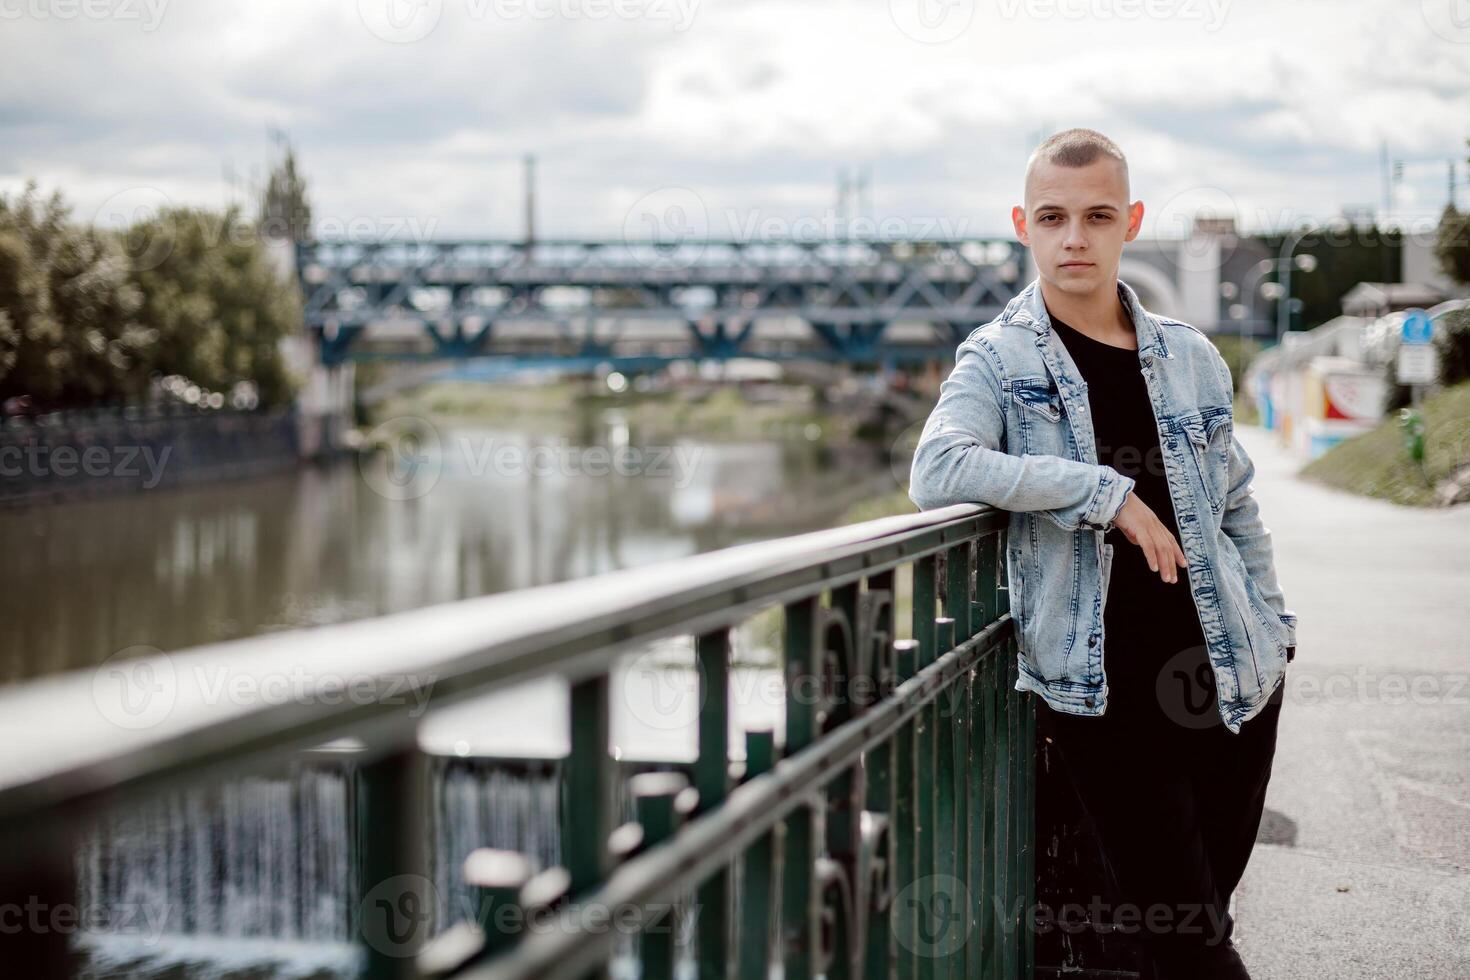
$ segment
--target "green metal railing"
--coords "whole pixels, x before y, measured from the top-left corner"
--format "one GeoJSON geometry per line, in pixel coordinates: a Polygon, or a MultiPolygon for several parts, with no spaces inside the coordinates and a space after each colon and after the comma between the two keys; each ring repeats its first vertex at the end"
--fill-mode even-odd
{"type": "MultiPolygon", "coordinates": [[[[633,933],[642,977],[672,977],[684,946],[673,925],[692,912],[700,978],[765,977],[779,964],[785,977],[1018,978],[1032,975],[1033,790],[1034,720],[1030,698],[1016,691],[1015,639],[1004,579],[1006,513],[963,506],[752,545],[586,580],[435,607],[370,621],[235,641],[174,655],[147,670],[171,671],[170,711],[146,728],[122,727],[101,706],[94,671],[0,691],[0,736],[14,750],[0,761],[0,833],[11,843],[0,895],[57,903],[76,900],[68,861],[89,815],[126,798],[205,778],[261,770],[330,739],[351,735],[363,744],[357,786],[362,945],[368,977],[455,977],[502,980],[606,974],[621,939],[633,933]],[[433,900],[427,839],[426,761],[416,739],[421,720],[395,701],[313,697],[211,701],[190,680],[224,664],[261,675],[307,665],[315,678],[367,672],[386,690],[431,676],[432,708],[553,673],[570,683],[570,753],[562,766],[561,866],[537,872],[525,855],[485,849],[472,854],[463,872],[478,897],[474,919],[431,937],[420,910],[433,900]],[[613,677],[618,658],[661,638],[693,635],[700,687],[697,759],[686,769],[636,774],[627,780],[637,819],[620,824],[614,802],[622,769],[608,752],[613,677]],[[734,765],[729,740],[731,628],[772,607],[781,608],[786,734],[750,730],[734,765]],[[905,605],[912,637],[898,639],[905,605]]],[[[11,963],[37,976],[63,975],[72,962],[63,936],[22,936],[11,963]]]]}

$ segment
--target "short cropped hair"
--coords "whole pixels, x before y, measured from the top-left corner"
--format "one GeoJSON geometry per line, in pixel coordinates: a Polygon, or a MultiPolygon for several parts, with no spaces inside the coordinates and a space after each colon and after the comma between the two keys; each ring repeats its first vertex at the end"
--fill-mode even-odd
{"type": "Polygon", "coordinates": [[[1085,128],[1072,128],[1053,134],[1036,147],[1028,160],[1025,172],[1025,187],[1028,183],[1036,165],[1043,161],[1060,167],[1077,168],[1087,166],[1104,156],[1117,160],[1122,171],[1126,187],[1128,183],[1128,168],[1126,158],[1118,146],[1106,136],[1094,130],[1085,128]]]}

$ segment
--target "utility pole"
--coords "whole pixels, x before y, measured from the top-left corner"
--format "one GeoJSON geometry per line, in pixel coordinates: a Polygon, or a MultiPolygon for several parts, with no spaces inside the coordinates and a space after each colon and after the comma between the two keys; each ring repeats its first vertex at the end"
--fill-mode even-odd
{"type": "Polygon", "coordinates": [[[529,263],[531,250],[535,240],[535,210],[534,191],[535,169],[535,155],[529,153],[524,156],[525,228],[525,240],[526,258],[529,263]]]}
{"type": "Polygon", "coordinates": [[[1380,172],[1382,188],[1382,216],[1381,224],[1387,224],[1391,203],[1390,178],[1387,141],[1381,139],[1380,148],[1380,172]]]}

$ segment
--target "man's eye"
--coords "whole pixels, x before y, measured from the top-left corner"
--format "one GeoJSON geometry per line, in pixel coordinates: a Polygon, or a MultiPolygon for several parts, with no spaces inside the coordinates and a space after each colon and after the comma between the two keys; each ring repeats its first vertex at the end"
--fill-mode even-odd
{"type": "Polygon", "coordinates": [[[1110,217],[1110,215],[1103,213],[1096,213],[1091,217],[1098,218],[1104,220],[1108,220],[1110,217]]]}

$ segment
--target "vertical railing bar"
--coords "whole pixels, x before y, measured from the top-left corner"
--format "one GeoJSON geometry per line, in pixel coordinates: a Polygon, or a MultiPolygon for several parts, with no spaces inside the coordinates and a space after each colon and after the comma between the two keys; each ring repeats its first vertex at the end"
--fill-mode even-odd
{"type": "MultiPolygon", "coordinates": [[[[569,894],[574,898],[598,887],[608,874],[611,865],[608,838],[617,817],[613,812],[614,786],[617,775],[617,764],[608,751],[610,726],[610,680],[605,672],[573,682],[570,692],[570,752],[566,761],[561,808],[563,861],[569,873],[569,894]]],[[[609,975],[604,963],[584,976],[595,980],[609,975]]]]}
{"type": "Polygon", "coordinates": [[[993,978],[998,977],[996,962],[998,949],[995,907],[995,899],[998,880],[998,845],[996,829],[997,787],[996,771],[998,759],[996,740],[997,708],[995,695],[997,662],[995,656],[986,656],[982,662],[982,690],[980,699],[985,717],[982,735],[983,754],[982,759],[985,798],[983,818],[984,860],[981,911],[983,916],[982,961],[981,975],[993,978]]]}
{"type": "MultiPolygon", "coordinates": [[[[812,975],[818,937],[815,905],[817,844],[811,805],[803,805],[786,817],[782,867],[782,956],[785,980],[808,980],[812,975]]],[[[786,742],[783,754],[790,757],[814,742],[817,734],[816,674],[817,630],[821,614],[818,596],[787,605],[784,648],[786,668],[786,742]]]]}
{"type": "MultiPolygon", "coordinates": [[[[893,781],[895,777],[893,759],[897,739],[893,738],[867,753],[865,757],[867,808],[876,818],[880,815],[887,820],[886,837],[890,850],[873,857],[887,863],[880,883],[887,883],[891,888],[896,870],[891,863],[893,842],[895,838],[893,781]]],[[[879,658],[892,652],[896,597],[894,572],[890,570],[870,577],[867,582],[868,596],[872,602],[883,602],[872,622],[873,636],[866,638],[872,658],[869,673],[876,693],[885,694],[887,688],[876,683],[883,680],[883,666],[879,658]],[[879,597],[885,593],[886,601],[879,597]]],[[[894,926],[891,889],[887,896],[870,895],[868,909],[871,916],[866,930],[863,975],[874,980],[888,980],[891,972],[892,948],[890,933],[894,926]]],[[[895,666],[890,659],[888,670],[893,671],[895,666]]]]}
{"type": "MultiPolygon", "coordinates": [[[[759,837],[746,849],[742,858],[738,954],[738,974],[741,980],[769,980],[771,954],[774,857],[774,834],[767,832],[759,837]]],[[[770,771],[775,761],[774,733],[767,729],[746,731],[746,766],[743,778],[747,781],[770,771]]]]}
{"type": "MultiPolygon", "coordinates": [[[[935,859],[938,837],[935,767],[936,763],[935,742],[938,698],[923,706],[915,715],[915,766],[917,806],[916,835],[916,883],[913,895],[918,909],[917,938],[921,941],[932,933],[935,923],[922,920],[923,916],[933,914],[935,859]]],[[[928,666],[936,659],[936,609],[938,572],[936,556],[927,556],[916,561],[913,567],[913,633],[919,645],[917,655],[920,670],[928,666]]],[[[933,980],[936,975],[934,956],[920,954],[917,959],[916,976],[921,980],[933,980]]]]}
{"type": "MultiPolygon", "coordinates": [[[[850,889],[848,894],[856,909],[836,910],[832,937],[833,956],[825,971],[827,980],[849,980],[862,965],[861,949],[857,948],[857,936],[848,927],[862,920],[850,913],[865,906],[867,899],[866,883],[859,878],[860,816],[866,795],[861,766],[853,765],[845,768],[828,783],[824,810],[823,835],[826,857],[842,869],[850,889]]],[[[826,717],[821,726],[824,730],[842,723],[860,711],[854,697],[855,692],[867,692],[865,686],[855,682],[862,655],[859,646],[861,584],[853,582],[831,589],[831,612],[847,622],[846,632],[834,628],[818,638],[817,656],[826,658],[840,652],[826,717]],[[838,651],[830,648],[841,636],[846,638],[846,649],[838,651]]],[[[824,916],[827,912],[824,896],[818,896],[818,904],[824,916]]]]}
{"type": "Polygon", "coordinates": [[[405,980],[416,975],[414,956],[431,935],[435,889],[430,878],[426,847],[427,777],[425,760],[416,745],[396,748],[364,765],[358,772],[359,788],[360,857],[359,936],[365,956],[364,977],[368,980],[405,980]]]}
{"type": "MultiPolygon", "coordinates": [[[[698,794],[698,810],[702,813],[718,808],[727,797],[729,788],[729,663],[730,633],[727,628],[698,636],[696,643],[698,681],[700,685],[698,734],[699,754],[695,766],[695,784],[698,794]]],[[[697,930],[699,980],[724,980],[730,972],[729,915],[731,875],[727,866],[712,874],[698,889],[697,930]]]]}
{"type": "MultiPolygon", "coordinates": [[[[916,734],[920,712],[900,728],[895,737],[894,783],[896,792],[894,803],[897,862],[894,885],[896,895],[902,896],[892,914],[896,917],[895,932],[897,939],[895,973],[897,980],[913,980],[917,975],[917,951],[918,947],[917,914],[920,904],[916,889],[919,878],[918,851],[925,837],[920,830],[916,759],[918,744],[916,734]]],[[[920,643],[916,640],[908,639],[895,642],[896,679],[901,684],[917,674],[920,643]]]]}

